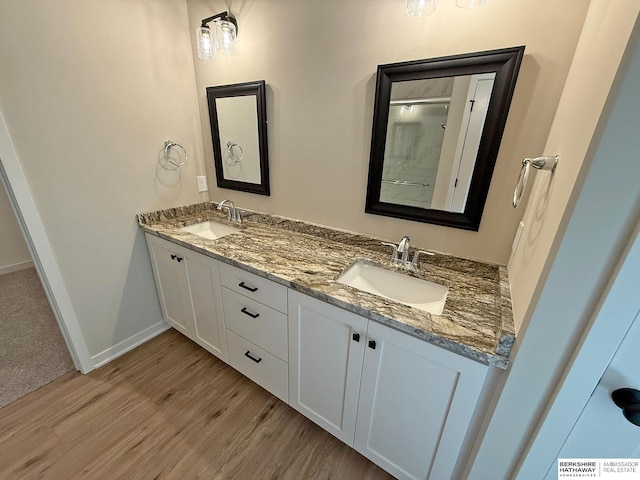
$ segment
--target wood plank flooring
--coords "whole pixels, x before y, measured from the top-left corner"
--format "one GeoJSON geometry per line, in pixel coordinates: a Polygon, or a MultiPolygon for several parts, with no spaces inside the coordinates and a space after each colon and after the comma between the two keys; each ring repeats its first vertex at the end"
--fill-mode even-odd
{"type": "Polygon", "coordinates": [[[279,400],[183,336],[172,329],[88,375],[72,372],[0,410],[0,479],[6,479],[292,479],[388,479],[392,477],[279,400]]]}

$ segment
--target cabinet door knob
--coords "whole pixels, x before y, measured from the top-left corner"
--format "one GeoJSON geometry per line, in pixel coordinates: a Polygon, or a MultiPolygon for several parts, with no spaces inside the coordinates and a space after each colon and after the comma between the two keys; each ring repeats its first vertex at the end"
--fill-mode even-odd
{"type": "Polygon", "coordinates": [[[359,342],[360,340],[360,334],[358,333],[353,333],[352,338],[354,341],[359,342]]]}
{"type": "Polygon", "coordinates": [[[243,307],[241,310],[241,312],[255,319],[256,318],[260,316],[259,312],[254,314],[250,312],[245,308],[247,307],[243,307]]]}
{"type": "Polygon", "coordinates": [[[376,341],[372,340],[369,340],[368,344],[369,348],[374,349],[376,348],[376,341]]]}
{"type": "Polygon", "coordinates": [[[177,258],[177,255],[173,254],[171,254],[170,257],[173,261],[174,260],[177,258]]]}
{"type": "Polygon", "coordinates": [[[248,351],[243,355],[250,359],[256,363],[260,363],[262,359],[261,357],[256,357],[252,355],[250,351],[248,351]]]}
{"type": "Polygon", "coordinates": [[[617,406],[622,409],[622,413],[629,422],[637,426],[640,426],[640,391],[632,388],[622,388],[613,391],[611,395],[612,399],[617,406]]]}
{"type": "Polygon", "coordinates": [[[258,287],[251,287],[245,284],[244,281],[243,281],[239,283],[238,286],[247,290],[251,292],[254,292],[258,290],[258,287]]]}
{"type": "Polygon", "coordinates": [[[176,255],[176,259],[179,263],[180,262],[183,260],[183,257],[177,256],[176,255]]]}

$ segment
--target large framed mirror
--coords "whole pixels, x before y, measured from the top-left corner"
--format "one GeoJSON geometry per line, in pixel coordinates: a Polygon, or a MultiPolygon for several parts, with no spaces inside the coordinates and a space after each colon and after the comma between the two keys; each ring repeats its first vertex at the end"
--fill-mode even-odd
{"type": "Polygon", "coordinates": [[[378,66],[368,182],[365,212],[477,231],[479,227],[525,46],[378,66]]]}
{"type": "Polygon", "coordinates": [[[209,111],[216,178],[218,187],[266,195],[270,195],[269,184],[265,82],[259,81],[229,85],[206,87],[209,111]]]}

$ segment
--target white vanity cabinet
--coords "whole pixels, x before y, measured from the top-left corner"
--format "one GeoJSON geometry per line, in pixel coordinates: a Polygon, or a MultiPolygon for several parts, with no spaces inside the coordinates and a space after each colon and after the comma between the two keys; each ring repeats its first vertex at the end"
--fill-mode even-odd
{"type": "Polygon", "coordinates": [[[372,321],[368,325],[366,348],[360,390],[354,448],[375,463],[399,479],[450,479],[483,387],[489,367],[372,321]]]}
{"type": "Polygon", "coordinates": [[[367,327],[367,319],[291,290],[289,294],[289,360],[290,405],[341,440],[352,447],[356,423],[357,406],[367,327]]]}
{"type": "Polygon", "coordinates": [[[222,313],[222,303],[218,261],[214,259],[179,246],[153,235],[145,234],[146,239],[161,307],[165,321],[210,352],[226,362],[228,357],[227,350],[227,341],[222,313]]]}
{"type": "Polygon", "coordinates": [[[377,323],[307,296],[289,291],[289,353],[290,405],[399,479],[447,479],[451,476],[484,383],[488,367],[377,323]]]}
{"type": "Polygon", "coordinates": [[[227,264],[220,263],[223,305],[229,350],[229,364],[234,368],[285,402],[288,402],[289,391],[288,378],[287,288],[269,280],[227,264]]]}
{"type": "Polygon", "coordinates": [[[163,315],[167,322],[249,378],[399,479],[442,480],[451,478],[481,394],[489,367],[376,322],[303,294],[272,281],[151,235],[146,236],[163,315]]]}

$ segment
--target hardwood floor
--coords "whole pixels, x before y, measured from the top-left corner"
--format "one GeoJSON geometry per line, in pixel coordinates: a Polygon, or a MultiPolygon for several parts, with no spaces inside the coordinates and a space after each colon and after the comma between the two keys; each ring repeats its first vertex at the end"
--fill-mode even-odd
{"type": "Polygon", "coordinates": [[[193,479],[387,479],[392,477],[279,400],[183,336],[172,329],[87,376],[72,372],[0,410],[0,478],[5,479],[193,479]]]}

